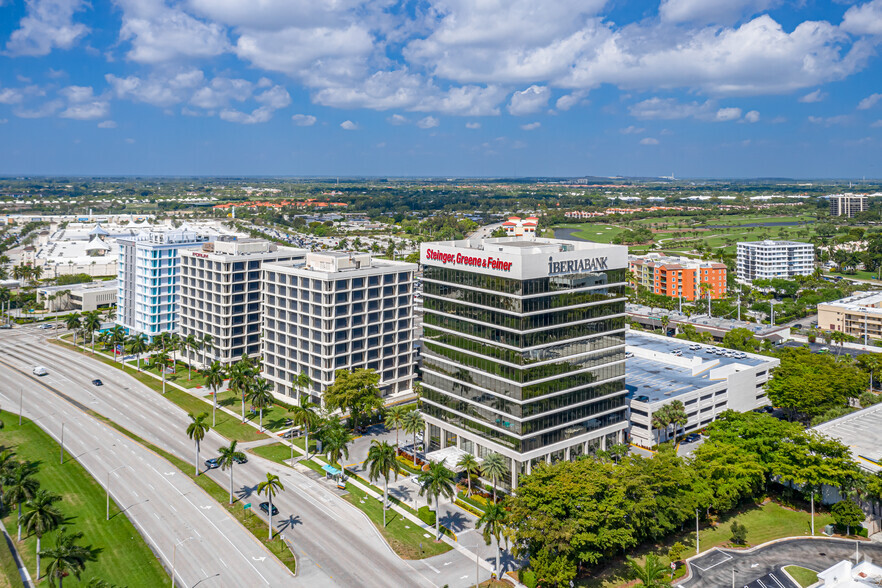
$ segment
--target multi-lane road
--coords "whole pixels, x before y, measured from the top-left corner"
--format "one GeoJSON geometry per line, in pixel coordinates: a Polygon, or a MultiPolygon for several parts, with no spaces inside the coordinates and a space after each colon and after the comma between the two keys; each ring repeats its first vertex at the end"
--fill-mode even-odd
{"type": "MultiPolygon", "coordinates": [[[[428,560],[407,562],[396,556],[363,513],[334,494],[332,490],[286,466],[254,456],[234,469],[236,495],[256,504],[263,499],[256,495],[256,486],[270,472],[280,475],[286,490],[273,500],[280,511],[275,523],[292,545],[299,561],[296,579],[264,549],[261,545],[224,510],[164,460],[84,413],[94,410],[151,443],[191,463],[195,448],[184,432],[190,418],[174,404],[122,372],[84,355],[46,342],[47,333],[33,328],[20,328],[0,334],[0,398],[6,408],[18,405],[19,388],[23,391],[24,413],[54,435],[60,434],[61,419],[65,419],[65,442],[102,485],[111,470],[113,495],[165,563],[171,560],[165,555],[176,541],[195,537],[179,547],[178,568],[181,585],[240,586],[244,585],[373,586],[468,586],[474,581],[475,560],[455,550],[428,560]],[[50,374],[38,379],[29,373],[35,364],[47,367],[50,374]],[[96,388],[90,381],[99,377],[105,385],[96,388]]],[[[217,449],[228,441],[211,430],[203,441],[201,459],[217,456],[217,449]]],[[[205,473],[227,488],[229,472],[212,470],[205,473]]],[[[490,575],[482,569],[482,579],[490,575]]]]}

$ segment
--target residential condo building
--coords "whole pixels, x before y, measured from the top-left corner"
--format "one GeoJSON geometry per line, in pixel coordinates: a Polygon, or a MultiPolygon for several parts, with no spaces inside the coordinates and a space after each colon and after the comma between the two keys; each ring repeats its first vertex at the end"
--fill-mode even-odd
{"type": "Polygon", "coordinates": [[[412,393],[415,374],[414,325],[414,276],[417,264],[373,258],[369,253],[345,252],[306,253],[305,260],[263,264],[263,359],[264,377],[273,384],[275,395],[289,403],[299,395],[294,379],[302,373],[308,374],[312,382],[310,394],[314,402],[324,404],[323,393],[334,382],[337,370],[373,369],[380,377],[379,387],[384,398],[397,397],[412,393]]]}
{"type": "Polygon", "coordinates": [[[727,266],[722,263],[678,257],[669,257],[651,253],[644,256],[629,256],[629,268],[632,274],[632,278],[636,284],[642,286],[654,294],[691,301],[698,299],[706,299],[709,292],[711,299],[720,299],[726,296],[727,266]],[[707,284],[706,293],[702,288],[701,284],[707,284]]]}
{"type": "Polygon", "coordinates": [[[627,404],[625,384],[625,298],[627,247],[541,238],[501,238],[422,243],[424,317],[423,321],[421,409],[425,418],[428,459],[441,452],[446,463],[455,463],[458,454],[471,453],[481,460],[491,451],[504,455],[508,469],[500,485],[516,489],[518,477],[527,474],[538,462],[572,460],[597,448],[604,449],[625,439],[627,404]]]}
{"type": "Polygon", "coordinates": [[[244,356],[260,357],[262,312],[261,283],[261,272],[263,263],[304,260],[306,250],[279,246],[266,240],[223,236],[198,248],[187,249],[181,253],[180,333],[182,337],[194,336],[201,341],[209,335],[212,343],[199,350],[182,350],[182,354],[193,366],[204,367],[215,361],[227,365],[244,356]]]}
{"type": "Polygon", "coordinates": [[[791,279],[796,276],[803,275],[811,275],[814,271],[814,248],[813,244],[791,241],[780,241],[767,240],[754,242],[737,242],[737,281],[744,283],[751,283],[757,279],[791,279]]]}
{"type": "Polygon", "coordinates": [[[856,214],[868,211],[868,201],[867,196],[856,195],[852,194],[846,194],[842,195],[834,195],[830,196],[830,216],[853,218],[856,214]]]}
{"type": "Polygon", "coordinates": [[[142,232],[131,238],[118,238],[119,251],[118,264],[117,323],[126,329],[129,334],[141,333],[151,339],[163,332],[176,332],[179,327],[180,252],[192,248],[200,247],[210,239],[193,231],[185,225],[181,228],[163,232],[156,231],[142,232]]]}

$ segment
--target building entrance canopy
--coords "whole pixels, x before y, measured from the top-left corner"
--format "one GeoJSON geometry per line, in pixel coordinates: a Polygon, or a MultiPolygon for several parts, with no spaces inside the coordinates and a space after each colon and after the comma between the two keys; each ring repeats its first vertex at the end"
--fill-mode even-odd
{"type": "MultiPolygon", "coordinates": [[[[437,450],[426,455],[427,460],[434,463],[442,463],[449,470],[453,472],[458,472],[463,469],[456,464],[465,455],[469,453],[452,445],[443,449],[437,450]]],[[[479,463],[484,460],[476,458],[479,463]]]]}

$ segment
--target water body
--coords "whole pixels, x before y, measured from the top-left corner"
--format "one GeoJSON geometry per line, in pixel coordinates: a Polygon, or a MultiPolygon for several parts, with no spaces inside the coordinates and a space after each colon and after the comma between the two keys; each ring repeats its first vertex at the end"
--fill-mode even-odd
{"type": "MultiPolygon", "coordinates": [[[[580,241],[589,241],[581,237],[575,235],[578,231],[583,230],[578,228],[562,228],[558,229],[554,229],[554,237],[558,239],[580,241]]],[[[586,225],[586,227],[590,225],[586,225]]]]}

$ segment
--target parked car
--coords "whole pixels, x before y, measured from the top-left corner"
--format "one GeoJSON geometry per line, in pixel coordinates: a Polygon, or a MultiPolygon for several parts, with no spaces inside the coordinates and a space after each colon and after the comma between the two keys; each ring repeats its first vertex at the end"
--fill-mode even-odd
{"type": "Polygon", "coordinates": [[[818,349],[818,353],[827,353],[829,352],[829,348],[827,347],[822,347],[819,351],[818,349]]]}
{"type": "Polygon", "coordinates": [[[684,443],[693,443],[698,441],[702,438],[699,434],[695,433],[691,433],[682,439],[683,444],[684,443]]]}
{"type": "MultiPolygon", "coordinates": [[[[259,505],[260,510],[264,512],[265,514],[269,514],[269,502],[261,502],[259,505]]],[[[280,512],[274,504],[272,507],[272,515],[277,516],[280,512]]]]}

